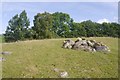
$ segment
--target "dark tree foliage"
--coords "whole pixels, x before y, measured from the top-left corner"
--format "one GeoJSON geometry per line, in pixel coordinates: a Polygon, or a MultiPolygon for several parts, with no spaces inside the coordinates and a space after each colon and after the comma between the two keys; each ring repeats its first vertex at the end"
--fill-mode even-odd
{"type": "Polygon", "coordinates": [[[72,26],[71,29],[72,38],[73,37],[80,37],[85,36],[86,38],[86,31],[84,27],[83,28],[82,24],[73,22],[71,26],[72,26]]]}
{"type": "Polygon", "coordinates": [[[27,17],[27,13],[24,11],[26,10],[22,11],[22,13],[20,15],[16,14],[13,18],[9,20],[7,28],[4,35],[5,37],[5,41],[8,42],[20,40],[26,40],[24,39],[29,38],[27,32],[28,34],[28,27],[30,24],[29,19],[27,17]]]}
{"type": "Polygon", "coordinates": [[[19,15],[15,15],[8,23],[8,25],[5,34],[4,33],[6,42],[21,40],[30,39],[38,39],[55,38],[60,38],[60,37],[64,38],[81,37],[120,37],[120,24],[114,23],[104,23],[100,24],[95,22],[93,22],[90,20],[85,21],[78,23],[74,22],[74,21],[70,16],[69,14],[60,12],[56,12],[52,14],[51,14],[47,12],[42,13],[38,13],[38,14],[34,16],[34,20],[33,21],[34,25],[33,26],[29,28],[28,26],[30,25],[29,19],[27,18],[27,14],[24,9],[24,11],[19,15]]]}
{"type": "Polygon", "coordinates": [[[34,24],[33,29],[35,31],[35,35],[34,38],[39,39],[49,38],[53,38],[54,32],[53,34],[52,27],[52,15],[50,13],[44,12],[46,13],[38,13],[34,18],[34,22],[33,20],[34,24]]]}
{"type": "Polygon", "coordinates": [[[56,37],[60,36],[58,37],[69,37],[70,36],[70,32],[71,24],[73,21],[72,17],[71,19],[69,15],[69,14],[64,13],[60,12],[56,12],[52,14],[53,18],[53,25],[52,29],[57,36],[56,35],[56,37]]]}
{"type": "Polygon", "coordinates": [[[98,25],[90,20],[86,21],[85,21],[81,23],[86,31],[86,36],[89,37],[97,36],[96,30],[97,32],[96,28],[97,30],[96,25],[98,25]]]}

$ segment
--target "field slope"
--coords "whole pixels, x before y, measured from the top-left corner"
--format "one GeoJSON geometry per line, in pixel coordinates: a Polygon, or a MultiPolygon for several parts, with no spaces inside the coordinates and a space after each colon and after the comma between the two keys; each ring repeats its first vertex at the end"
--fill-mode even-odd
{"type": "MultiPolygon", "coordinates": [[[[3,55],[3,58],[7,59],[2,63],[3,69],[2,74],[3,78],[24,78],[22,77],[29,78],[58,78],[59,76],[59,72],[55,72],[54,69],[56,68],[62,71],[67,71],[68,73],[68,78],[110,78],[117,78],[118,76],[118,40],[117,38],[101,37],[97,38],[86,38],[89,39],[94,39],[97,41],[101,41],[108,46],[111,50],[112,51],[108,54],[105,54],[101,52],[99,52],[93,53],[76,50],[66,49],[61,48],[62,42],[66,39],[54,39],[38,40],[24,41],[13,43],[3,43],[2,47],[3,49],[3,51],[8,51],[13,53],[9,55],[3,55]]],[[[76,40],[75,38],[72,40],[76,40]]]]}

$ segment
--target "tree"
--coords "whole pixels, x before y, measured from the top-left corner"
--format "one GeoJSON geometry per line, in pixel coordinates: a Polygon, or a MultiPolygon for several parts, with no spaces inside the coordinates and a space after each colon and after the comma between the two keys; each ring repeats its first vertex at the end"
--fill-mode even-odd
{"type": "Polygon", "coordinates": [[[21,40],[25,40],[23,39],[28,38],[31,36],[28,36],[28,33],[31,33],[29,31],[29,27],[27,26],[30,26],[30,22],[28,18],[27,19],[27,14],[25,10],[23,11],[21,12],[23,13],[21,13],[19,18],[20,20],[19,24],[21,29],[20,32],[20,36],[21,40]]]}
{"type": "Polygon", "coordinates": [[[5,39],[7,42],[21,40],[23,40],[28,37],[26,36],[27,34],[26,35],[28,27],[30,24],[29,19],[27,17],[27,12],[26,14],[25,9],[20,15],[20,17],[17,13],[12,19],[9,20],[7,28],[5,32],[5,39]]]}
{"type": "Polygon", "coordinates": [[[69,14],[64,13],[60,12],[56,12],[52,14],[53,18],[53,28],[52,29],[57,36],[64,37],[68,37],[72,36],[70,35],[71,31],[70,32],[71,25],[73,21],[72,17],[71,19],[69,15],[69,14]]]}
{"type": "Polygon", "coordinates": [[[7,28],[5,32],[5,41],[7,42],[11,41],[15,41],[19,39],[18,35],[19,37],[18,33],[19,29],[16,27],[18,27],[18,23],[17,25],[19,19],[18,16],[18,14],[16,14],[10,21],[9,19],[9,23],[8,21],[9,26],[7,26],[7,28]]]}
{"type": "Polygon", "coordinates": [[[86,31],[84,27],[84,26],[81,25],[83,24],[73,22],[72,24],[71,31],[72,37],[79,37],[86,36],[86,31]]]}
{"type": "Polygon", "coordinates": [[[112,33],[113,31],[111,26],[110,23],[104,23],[106,22],[102,23],[103,28],[103,32],[104,36],[110,36],[114,33],[112,33]]]}
{"type": "Polygon", "coordinates": [[[90,20],[88,20],[80,23],[83,25],[84,29],[85,27],[87,37],[91,37],[96,36],[96,23],[95,23],[90,20]]]}
{"type": "Polygon", "coordinates": [[[34,24],[33,30],[35,31],[35,38],[38,39],[51,38],[52,38],[54,34],[52,30],[52,15],[49,13],[45,12],[43,13],[39,13],[35,16],[34,17],[34,22],[33,20],[34,24]]]}
{"type": "Polygon", "coordinates": [[[120,37],[120,24],[114,23],[109,24],[112,26],[110,26],[112,29],[112,36],[115,37],[120,37]]]}

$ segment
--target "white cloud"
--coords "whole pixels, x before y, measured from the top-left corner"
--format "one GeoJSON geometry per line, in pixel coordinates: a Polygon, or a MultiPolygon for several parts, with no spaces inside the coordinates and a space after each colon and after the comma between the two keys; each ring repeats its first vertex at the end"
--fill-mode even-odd
{"type": "Polygon", "coordinates": [[[104,22],[109,23],[110,21],[109,20],[104,18],[105,19],[101,19],[96,22],[102,24],[104,22]]]}
{"type": "Polygon", "coordinates": [[[113,21],[111,22],[117,22],[118,24],[118,17],[114,16],[116,17],[113,17],[113,21]]]}
{"type": "Polygon", "coordinates": [[[114,20],[118,20],[118,17],[114,16],[116,17],[113,17],[114,20]]]}
{"type": "Polygon", "coordinates": [[[80,22],[86,21],[88,19],[84,20],[80,20],[80,22]]]}

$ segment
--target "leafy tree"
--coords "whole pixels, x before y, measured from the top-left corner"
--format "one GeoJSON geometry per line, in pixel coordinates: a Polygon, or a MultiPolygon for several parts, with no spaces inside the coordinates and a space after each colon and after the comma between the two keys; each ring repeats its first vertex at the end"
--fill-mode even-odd
{"type": "Polygon", "coordinates": [[[104,37],[105,36],[110,36],[114,33],[112,33],[113,31],[111,26],[110,23],[105,23],[105,22],[102,24],[104,32],[103,30],[104,37]]]}
{"type": "Polygon", "coordinates": [[[19,35],[18,34],[19,28],[16,27],[18,27],[18,23],[17,25],[19,19],[18,16],[18,14],[16,15],[10,20],[9,20],[8,24],[10,25],[8,26],[7,27],[7,28],[5,32],[5,41],[8,41],[6,42],[11,41],[15,41],[19,39],[19,35]]]}
{"type": "Polygon", "coordinates": [[[84,27],[83,28],[82,24],[73,22],[72,25],[71,31],[72,37],[79,37],[86,36],[86,31],[84,27]]]}
{"type": "Polygon", "coordinates": [[[30,24],[28,23],[30,23],[28,18],[27,17],[27,12],[26,14],[25,9],[20,15],[20,17],[17,13],[12,19],[9,20],[7,28],[5,32],[5,39],[7,42],[20,40],[24,40],[24,39],[28,37],[26,36],[27,34],[26,35],[28,27],[30,24]]]}
{"type": "Polygon", "coordinates": [[[70,31],[71,25],[73,21],[72,17],[71,19],[69,15],[69,14],[64,13],[60,12],[56,12],[52,14],[53,18],[53,26],[52,30],[53,30],[56,35],[57,33],[57,36],[64,37],[70,37],[70,31]]]}
{"type": "Polygon", "coordinates": [[[112,31],[113,32],[112,36],[115,37],[120,37],[120,24],[114,23],[109,24],[111,25],[112,31]]]}
{"type": "Polygon", "coordinates": [[[28,18],[27,19],[27,14],[25,10],[20,14],[19,20],[20,18],[20,22],[18,24],[20,25],[21,31],[20,29],[21,33],[20,31],[21,35],[20,34],[21,40],[25,40],[23,39],[28,38],[31,36],[28,36],[28,33],[31,33],[29,31],[29,27],[28,27],[30,24],[30,22],[28,18]]]}
{"type": "Polygon", "coordinates": [[[33,29],[35,32],[35,38],[38,39],[51,38],[52,38],[54,33],[53,34],[52,27],[52,15],[49,13],[45,12],[43,13],[39,13],[34,17],[34,21],[32,22],[34,22],[34,26],[33,29]]]}
{"type": "Polygon", "coordinates": [[[86,20],[88,21],[85,21],[81,23],[83,26],[85,28],[87,37],[91,37],[95,36],[96,32],[95,23],[90,20],[86,20]]]}

